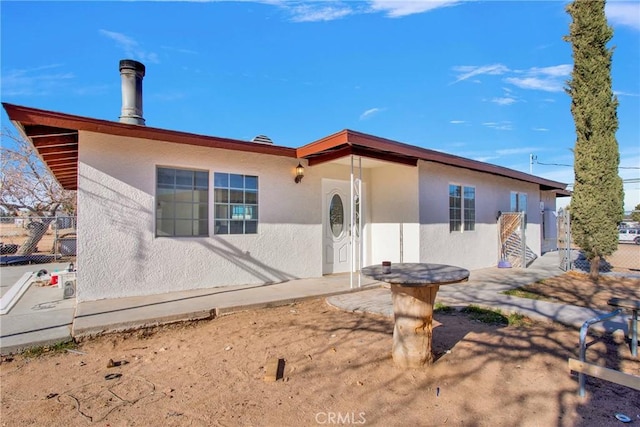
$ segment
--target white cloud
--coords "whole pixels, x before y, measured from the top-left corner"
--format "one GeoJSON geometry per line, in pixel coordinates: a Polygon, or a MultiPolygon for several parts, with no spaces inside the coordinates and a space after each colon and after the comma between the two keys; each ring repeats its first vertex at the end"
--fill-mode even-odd
{"type": "Polygon", "coordinates": [[[533,131],[544,132],[550,131],[548,130],[550,129],[539,127],[537,128],[532,128],[533,131]]]}
{"type": "Polygon", "coordinates": [[[495,160],[499,158],[500,157],[494,156],[479,156],[477,157],[473,157],[473,160],[486,163],[492,160],[495,160]]]}
{"type": "Polygon", "coordinates": [[[614,94],[619,97],[620,96],[625,96],[636,97],[640,96],[640,94],[635,93],[631,93],[622,91],[615,91],[614,89],[614,94]]]}
{"type": "Polygon", "coordinates": [[[342,1],[337,0],[308,2],[287,0],[256,0],[262,3],[276,6],[290,13],[292,22],[317,22],[337,20],[351,15],[380,13],[389,18],[396,18],[428,12],[435,9],[456,5],[463,2],[459,0],[392,0],[342,1]]]}
{"type": "Polygon", "coordinates": [[[370,0],[370,9],[377,12],[384,12],[387,17],[394,18],[427,12],[439,8],[453,6],[462,2],[455,0],[443,0],[439,1],[429,0],[370,0]]]}
{"type": "Polygon", "coordinates": [[[630,1],[618,2],[615,1],[611,2],[607,2],[605,8],[606,15],[609,21],[612,26],[626,26],[640,31],[640,2],[634,1],[630,1]]]}
{"type": "Polygon", "coordinates": [[[145,51],[140,47],[138,42],[132,38],[122,33],[121,33],[100,29],[99,32],[103,35],[113,40],[123,49],[125,54],[132,59],[136,59],[145,62],[158,63],[159,61],[157,54],[145,51]]]}
{"type": "Polygon", "coordinates": [[[482,123],[482,125],[492,129],[499,130],[511,130],[513,129],[512,125],[510,121],[504,121],[500,122],[488,122],[482,123]]]}
{"type": "Polygon", "coordinates": [[[360,120],[365,120],[378,113],[382,111],[383,111],[383,109],[377,108],[373,108],[367,110],[360,115],[360,120]]]}
{"type": "Polygon", "coordinates": [[[512,84],[523,89],[540,90],[550,92],[560,92],[564,90],[564,85],[565,81],[570,75],[573,67],[569,64],[560,64],[560,65],[545,67],[533,67],[527,70],[520,70],[515,73],[524,77],[508,77],[503,80],[506,82],[512,84]]]}
{"type": "MultiPolygon", "coordinates": [[[[455,66],[451,69],[457,73],[456,79],[452,84],[467,80],[480,75],[506,75],[503,81],[520,88],[527,89],[540,90],[550,92],[560,92],[564,90],[564,84],[566,79],[570,76],[573,67],[569,64],[563,64],[545,67],[535,67],[525,70],[512,70],[505,65],[498,63],[489,65],[477,65],[455,66]]],[[[517,101],[517,98],[511,95],[512,90],[509,88],[503,88],[505,92],[504,97],[497,97],[489,100],[500,105],[509,105],[517,101]]]]}
{"type": "Polygon", "coordinates": [[[505,79],[505,81],[521,88],[526,89],[539,90],[551,92],[558,92],[563,90],[563,84],[560,82],[552,80],[544,79],[536,77],[525,77],[523,78],[511,77],[505,79]]]}
{"type": "Polygon", "coordinates": [[[297,22],[310,22],[331,21],[345,17],[354,13],[354,10],[347,6],[337,4],[339,5],[324,5],[320,6],[310,5],[299,5],[287,7],[292,14],[292,21],[297,22]]]}
{"type": "Polygon", "coordinates": [[[56,92],[59,87],[66,86],[68,81],[76,76],[70,72],[61,72],[49,71],[62,67],[61,63],[48,65],[26,69],[16,69],[3,71],[0,82],[3,96],[41,96],[50,95],[56,92]]]}
{"type": "Polygon", "coordinates": [[[492,65],[476,66],[454,66],[453,70],[459,74],[456,79],[452,84],[460,82],[479,75],[499,75],[504,74],[510,71],[507,67],[502,64],[490,64],[492,65]]]}
{"type": "MultiPolygon", "coordinates": [[[[332,1],[303,3],[298,1],[284,0],[256,0],[261,3],[273,5],[287,10],[291,13],[293,22],[308,22],[327,21],[339,19],[349,15],[362,14],[374,12],[381,13],[390,18],[395,18],[428,12],[439,8],[455,6],[465,2],[461,0],[369,0],[365,2],[332,1]]],[[[640,2],[615,1],[606,3],[606,14],[612,25],[621,25],[640,30],[640,2]]],[[[548,45],[542,45],[540,49],[548,47],[548,45]]]]}
{"type": "Polygon", "coordinates": [[[571,64],[561,64],[561,65],[545,67],[540,68],[536,67],[531,68],[526,72],[529,74],[534,74],[532,75],[539,74],[546,75],[554,77],[565,77],[570,75],[572,71],[573,67],[571,64]]]}
{"type": "Polygon", "coordinates": [[[181,48],[177,48],[169,46],[161,46],[162,49],[180,53],[194,55],[198,54],[198,52],[193,50],[181,48]]]}
{"type": "Polygon", "coordinates": [[[462,124],[467,123],[463,120],[452,120],[448,123],[455,124],[462,124]]]}
{"type": "Polygon", "coordinates": [[[518,101],[515,98],[506,96],[507,97],[502,97],[490,99],[492,100],[490,101],[499,105],[510,105],[518,101]]]}

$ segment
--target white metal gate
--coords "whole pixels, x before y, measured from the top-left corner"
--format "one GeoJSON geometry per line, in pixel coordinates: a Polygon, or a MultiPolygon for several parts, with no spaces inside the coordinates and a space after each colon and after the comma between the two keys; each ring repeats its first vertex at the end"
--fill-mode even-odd
{"type": "Polygon", "coordinates": [[[570,212],[564,209],[560,209],[557,218],[558,240],[558,247],[560,267],[563,271],[568,271],[572,269],[571,250],[571,237],[570,216],[570,212]]]}

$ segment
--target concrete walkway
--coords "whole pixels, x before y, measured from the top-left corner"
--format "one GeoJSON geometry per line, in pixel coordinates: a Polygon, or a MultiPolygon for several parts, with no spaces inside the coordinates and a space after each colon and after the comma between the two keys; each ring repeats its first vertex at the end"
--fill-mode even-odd
{"type": "MultiPolygon", "coordinates": [[[[177,292],[148,296],[82,302],[78,303],[72,331],[74,337],[90,336],[108,331],[124,330],[144,326],[149,326],[179,321],[211,318],[236,311],[289,304],[311,298],[356,292],[363,289],[350,289],[349,274],[338,274],[317,278],[293,280],[275,284],[213,288],[200,290],[177,292]]],[[[363,278],[362,287],[380,286],[377,282],[363,278]]]]}
{"type": "MultiPolygon", "coordinates": [[[[63,299],[63,289],[54,287],[39,287],[31,284],[15,303],[7,314],[0,315],[0,353],[5,354],[29,347],[54,343],[69,340],[75,311],[75,299],[63,299]]],[[[51,263],[4,267],[0,268],[0,287],[3,299],[9,293],[12,286],[29,272],[34,273],[42,269],[52,272],[56,270],[60,271],[67,267],[68,263],[51,263]]]]}
{"type": "MultiPolygon", "coordinates": [[[[501,292],[564,273],[558,267],[558,253],[550,253],[538,259],[527,269],[500,269],[495,267],[471,271],[469,282],[441,286],[436,297],[436,302],[453,307],[461,308],[472,304],[484,308],[501,310],[504,314],[519,313],[535,320],[556,322],[579,329],[586,320],[608,312],[594,309],[503,295],[501,292]]],[[[331,296],[326,300],[331,305],[348,311],[377,313],[389,317],[393,316],[390,290],[382,288],[365,290],[356,294],[331,296]]],[[[622,315],[592,326],[591,330],[614,332],[619,330],[627,334],[629,315],[622,315]]]]}
{"type": "MultiPolygon", "coordinates": [[[[345,310],[371,312],[392,317],[390,289],[379,282],[362,278],[362,289],[350,289],[349,276],[344,274],[308,279],[303,279],[268,285],[214,288],[157,295],[75,303],[73,299],[62,299],[62,288],[40,288],[32,285],[8,314],[0,316],[0,353],[7,354],[29,347],[103,333],[179,321],[211,318],[226,313],[252,308],[282,305],[325,295],[331,305],[345,310]]],[[[536,319],[551,320],[579,328],[584,321],[601,313],[595,310],[513,297],[499,294],[503,290],[517,287],[560,274],[557,253],[550,253],[538,259],[527,269],[506,269],[490,268],[472,271],[469,282],[441,287],[436,301],[451,306],[465,306],[473,304],[488,308],[497,308],[506,313],[515,311],[536,319]]],[[[619,317],[597,327],[611,331],[628,328],[623,317],[619,317]]],[[[6,269],[1,270],[4,287],[6,269]]],[[[46,266],[29,266],[35,271],[46,266]]]]}

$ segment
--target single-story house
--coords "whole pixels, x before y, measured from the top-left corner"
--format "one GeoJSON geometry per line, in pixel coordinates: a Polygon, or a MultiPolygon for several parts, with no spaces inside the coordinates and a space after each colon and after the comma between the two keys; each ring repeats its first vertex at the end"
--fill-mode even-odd
{"type": "Polygon", "coordinates": [[[555,197],[568,195],[565,184],[513,170],[346,129],[297,148],[277,146],[264,136],[246,141],[187,133],[145,126],[142,114],[142,83],[145,67],[134,60],[120,61],[123,95],[122,116],[119,122],[109,121],[2,103],[10,119],[28,140],[63,187],[78,191],[77,298],[82,301],[242,284],[260,284],[339,273],[357,273],[361,267],[382,262],[423,262],[453,264],[469,269],[496,266],[502,255],[498,220],[502,212],[522,212],[527,218],[520,230],[528,252],[536,255],[556,249],[555,197]]]}

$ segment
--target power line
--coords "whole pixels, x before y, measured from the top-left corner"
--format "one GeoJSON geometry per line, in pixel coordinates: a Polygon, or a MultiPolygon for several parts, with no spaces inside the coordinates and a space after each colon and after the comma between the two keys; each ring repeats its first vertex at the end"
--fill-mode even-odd
{"type": "Polygon", "coordinates": [[[573,165],[564,164],[554,163],[543,163],[536,160],[538,159],[535,159],[536,164],[545,165],[554,166],[558,166],[573,167],[573,165]]]}
{"type": "MultiPolygon", "coordinates": [[[[573,165],[564,164],[554,163],[546,163],[538,162],[536,158],[536,164],[554,166],[558,166],[573,167],[573,165]]],[[[640,169],[640,167],[635,167],[619,166],[618,169],[640,169]]]]}
{"type": "MultiPolygon", "coordinates": [[[[631,178],[629,179],[624,179],[622,180],[623,184],[627,184],[640,183],[640,178],[631,178]]],[[[572,183],[567,184],[567,187],[572,187],[576,184],[572,183]]]]}
{"type": "MultiPolygon", "coordinates": [[[[537,155],[530,155],[530,158],[531,164],[535,163],[535,164],[551,166],[555,166],[572,167],[573,169],[573,165],[568,164],[552,163],[547,163],[539,162],[537,158],[537,155]]],[[[624,166],[618,166],[618,169],[629,169],[636,170],[640,169],[640,167],[624,166]]]]}

